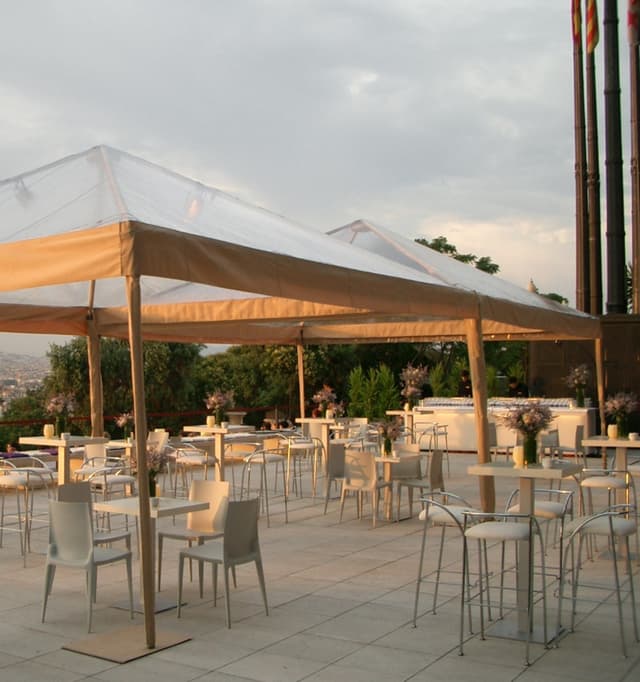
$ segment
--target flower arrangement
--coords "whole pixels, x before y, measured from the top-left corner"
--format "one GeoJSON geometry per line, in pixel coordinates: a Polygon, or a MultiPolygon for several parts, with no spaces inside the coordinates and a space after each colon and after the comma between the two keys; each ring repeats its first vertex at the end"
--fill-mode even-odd
{"type": "Polygon", "coordinates": [[[208,393],[205,402],[207,409],[213,412],[223,411],[233,406],[234,396],[234,391],[224,391],[217,389],[212,393],[208,393]]]}
{"type": "Polygon", "coordinates": [[[74,397],[70,394],[58,394],[51,397],[48,402],[46,409],[47,413],[53,415],[73,415],[75,408],[75,402],[74,397]]]}
{"type": "Polygon", "coordinates": [[[614,396],[609,396],[605,402],[604,409],[606,414],[615,418],[622,416],[626,416],[638,408],[638,400],[636,395],[632,393],[617,392],[614,396]]]}
{"type": "Polygon", "coordinates": [[[217,389],[212,393],[208,393],[204,402],[208,410],[210,410],[215,416],[215,422],[218,426],[221,424],[225,411],[234,405],[234,391],[225,391],[217,389]]]}
{"type": "Polygon", "coordinates": [[[147,465],[148,471],[150,478],[155,478],[165,467],[168,461],[168,457],[166,453],[166,448],[159,448],[156,446],[152,445],[147,447],[146,453],[147,465]]]}
{"type": "Polygon", "coordinates": [[[548,428],[554,418],[550,408],[542,404],[538,401],[528,401],[516,405],[505,414],[498,417],[501,423],[507,427],[522,434],[526,438],[535,439],[540,432],[548,428]]]}
{"type": "Polygon", "coordinates": [[[571,369],[565,380],[566,385],[570,388],[576,389],[576,399],[577,407],[584,407],[585,403],[584,394],[584,390],[590,377],[590,373],[586,364],[581,364],[571,369]]]}
{"type": "Polygon", "coordinates": [[[123,429],[123,435],[126,440],[130,436],[130,426],[133,422],[134,418],[132,412],[124,412],[113,419],[117,427],[123,429]]]}
{"type": "Polygon", "coordinates": [[[528,401],[516,405],[506,413],[497,417],[500,422],[509,428],[518,432],[524,437],[523,447],[525,464],[534,464],[537,459],[537,437],[540,432],[548,428],[554,418],[550,408],[537,401],[528,401]]]}
{"type": "Polygon", "coordinates": [[[376,426],[379,436],[382,440],[382,446],[383,453],[387,456],[391,454],[392,446],[392,442],[396,440],[402,433],[402,422],[397,419],[392,420],[386,420],[377,424],[376,426]]]}
{"type": "Polygon", "coordinates": [[[403,386],[401,394],[407,401],[410,405],[414,405],[422,396],[422,392],[421,388],[428,380],[429,373],[428,368],[421,365],[413,366],[410,362],[402,371],[400,375],[400,380],[403,386]]]}
{"type": "Polygon", "coordinates": [[[565,378],[566,385],[570,388],[585,388],[590,378],[590,373],[586,364],[580,364],[579,366],[573,367],[565,378]]]}
{"type": "Polygon", "coordinates": [[[341,400],[340,402],[333,402],[329,403],[328,408],[332,409],[335,417],[342,417],[345,412],[345,408],[344,404],[341,400]]]}
{"type": "Polygon", "coordinates": [[[322,388],[313,395],[312,401],[321,406],[324,406],[324,410],[330,403],[334,403],[336,400],[336,395],[334,391],[328,384],[324,384],[322,388]]]}
{"type": "Polygon", "coordinates": [[[149,445],[146,450],[146,455],[149,484],[149,491],[150,497],[155,497],[157,493],[157,477],[159,473],[163,471],[166,466],[168,461],[168,457],[166,452],[166,448],[159,448],[155,445],[149,445]]]}
{"type": "Polygon", "coordinates": [[[75,398],[70,394],[57,394],[49,398],[46,408],[47,413],[55,417],[55,429],[56,435],[60,436],[66,429],[66,417],[73,415],[75,410],[75,398]]]}

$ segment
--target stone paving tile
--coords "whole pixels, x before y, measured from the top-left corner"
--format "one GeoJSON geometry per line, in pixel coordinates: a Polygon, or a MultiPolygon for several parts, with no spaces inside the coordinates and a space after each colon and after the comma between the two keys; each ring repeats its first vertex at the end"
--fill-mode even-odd
{"type": "MultiPolygon", "coordinates": [[[[524,667],[524,643],[488,636],[485,641],[465,634],[465,657],[458,656],[460,539],[456,533],[447,533],[444,564],[455,572],[442,577],[437,615],[429,613],[434,582],[423,581],[416,629],[412,625],[415,578],[422,525],[415,517],[398,523],[381,522],[372,530],[370,518],[354,519],[353,504],[340,524],[337,500],[330,500],[328,515],[324,515],[322,498],[290,499],[290,523],[284,524],[282,498],[273,497],[270,529],[262,517],[260,530],[271,615],[265,616],[253,566],[240,568],[238,589],[231,592],[232,629],[226,629],[224,598],[213,608],[210,581],[203,601],[198,598],[196,582],[186,584],[188,604],[179,620],[173,611],[158,614],[156,627],[190,635],[192,640],[122,666],[61,650],[63,643],[86,636],[82,579],[72,571],[59,571],[44,625],[40,621],[46,531],[36,531],[26,569],[11,537],[0,550],[0,569],[3,575],[3,598],[0,602],[0,681],[90,679],[99,682],[154,680],[221,682],[306,680],[312,682],[427,680],[434,682],[570,681],[636,682],[640,677],[640,645],[632,642],[631,618],[626,608],[625,631],[628,637],[629,659],[621,657],[615,601],[611,587],[611,563],[601,556],[585,564],[583,581],[608,587],[606,592],[588,586],[580,590],[576,632],[567,634],[554,649],[532,645],[532,667],[524,667]],[[606,604],[597,603],[608,594],[606,604]]],[[[127,592],[119,567],[106,567],[99,572],[94,629],[99,633],[130,623],[127,613],[110,607],[127,592]]],[[[447,487],[478,504],[478,480],[466,476],[466,466],[474,461],[473,455],[452,455],[447,487]]],[[[174,595],[178,552],[166,551],[163,596],[174,595]]],[[[437,533],[429,533],[424,573],[433,578],[437,556],[437,533]]],[[[512,486],[497,479],[496,496],[500,507],[512,486]]],[[[550,627],[555,625],[556,607],[550,608],[550,627]]],[[[38,509],[46,509],[46,500],[36,498],[38,509]]],[[[493,552],[490,566],[498,564],[493,552]]],[[[563,622],[569,617],[567,604],[563,622]]]]}

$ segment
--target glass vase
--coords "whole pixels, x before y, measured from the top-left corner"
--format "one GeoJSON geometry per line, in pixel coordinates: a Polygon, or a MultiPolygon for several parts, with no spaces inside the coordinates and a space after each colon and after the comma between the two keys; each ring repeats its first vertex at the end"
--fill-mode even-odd
{"type": "Polygon", "coordinates": [[[523,451],[524,455],[523,459],[525,467],[529,465],[535,464],[537,461],[537,436],[526,436],[523,443],[523,451]]]}
{"type": "Polygon", "coordinates": [[[383,452],[384,456],[389,457],[391,456],[392,450],[392,442],[390,438],[386,437],[384,438],[383,447],[383,452]]]}
{"type": "Polygon", "coordinates": [[[215,414],[215,420],[216,426],[221,426],[223,419],[224,415],[224,411],[221,409],[216,409],[215,414]]]}
{"type": "Polygon", "coordinates": [[[55,435],[59,437],[65,432],[65,420],[63,416],[60,415],[56,417],[55,424],[55,435]]]}
{"type": "Polygon", "coordinates": [[[584,408],[585,404],[585,398],[584,387],[578,386],[576,389],[576,407],[580,408],[584,408]]]}
{"type": "Polygon", "coordinates": [[[628,436],[629,431],[628,426],[627,415],[619,415],[616,417],[617,433],[617,438],[624,438],[628,436]]]}
{"type": "Polygon", "coordinates": [[[152,498],[157,496],[157,482],[156,473],[152,471],[149,471],[149,496],[152,498]]]}

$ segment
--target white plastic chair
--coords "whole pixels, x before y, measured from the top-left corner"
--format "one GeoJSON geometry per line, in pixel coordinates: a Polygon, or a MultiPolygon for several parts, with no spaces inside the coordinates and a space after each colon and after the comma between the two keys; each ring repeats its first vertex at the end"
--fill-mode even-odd
{"type": "Polygon", "coordinates": [[[230,486],[229,482],[204,480],[197,479],[190,482],[189,501],[209,501],[209,508],[198,512],[190,512],[187,516],[186,527],[158,531],[158,581],[157,590],[161,591],[161,583],[163,548],[164,538],[186,541],[190,548],[195,540],[199,546],[206,541],[222,536],[228,507],[230,486]]]}
{"type": "Polygon", "coordinates": [[[88,632],[92,630],[92,608],[96,595],[97,567],[121,561],[126,563],[129,596],[130,616],[133,620],[132,562],[131,551],[109,548],[95,547],[90,506],[87,502],[65,502],[50,500],[49,504],[50,522],[50,541],[45,566],[44,594],[42,612],[42,621],[44,623],[49,594],[51,594],[56,568],[62,566],[83,570],[86,574],[88,632]]]}
{"type": "Polygon", "coordinates": [[[342,483],[340,506],[340,521],[342,521],[345,500],[347,492],[356,492],[357,517],[362,518],[363,495],[368,493],[371,497],[372,517],[373,528],[376,526],[379,502],[380,490],[393,486],[391,481],[382,481],[378,479],[376,463],[373,454],[369,449],[345,448],[344,476],[342,483]]]}
{"type": "MultiPolygon", "coordinates": [[[[444,490],[443,466],[443,452],[437,449],[432,452],[429,464],[428,478],[423,475],[420,458],[406,463],[400,462],[392,467],[393,480],[397,483],[397,518],[400,519],[401,496],[403,487],[407,489],[409,501],[409,518],[413,517],[413,494],[416,489],[422,494],[429,490],[444,490]]],[[[396,448],[399,454],[404,450],[415,452],[420,446],[404,445],[396,448]]]]}
{"type": "MultiPolygon", "coordinates": [[[[92,504],[92,498],[90,485],[89,481],[80,481],[78,482],[65,484],[58,487],[58,501],[67,502],[81,502],[88,503],[91,510],[92,504]]],[[[110,544],[115,541],[124,540],[127,549],[131,550],[131,533],[128,529],[108,530],[96,531],[94,527],[94,533],[93,540],[95,545],[99,545],[110,544]]]]}
{"type": "Polygon", "coordinates": [[[254,561],[264,603],[266,615],[269,615],[264,575],[258,533],[258,520],[259,498],[252,498],[247,500],[229,501],[223,537],[198,546],[182,550],[179,555],[178,578],[177,617],[181,616],[184,563],[187,558],[199,561],[199,577],[200,597],[203,597],[203,563],[211,563],[213,568],[214,607],[217,602],[217,569],[219,564],[223,567],[225,594],[227,628],[231,627],[229,576],[229,570],[239,565],[254,561]]]}

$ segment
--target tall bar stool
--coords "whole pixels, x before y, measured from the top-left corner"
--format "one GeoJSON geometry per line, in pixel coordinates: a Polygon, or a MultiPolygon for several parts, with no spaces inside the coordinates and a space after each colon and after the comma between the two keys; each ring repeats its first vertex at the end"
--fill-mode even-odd
{"type": "Polygon", "coordinates": [[[488,512],[462,511],[464,519],[463,530],[463,558],[461,600],[459,653],[463,656],[464,626],[464,604],[470,605],[474,598],[471,592],[468,541],[473,540],[477,541],[478,551],[478,597],[480,609],[480,637],[485,640],[485,592],[487,596],[487,607],[490,607],[489,574],[487,570],[487,542],[500,542],[501,548],[499,617],[503,617],[505,564],[505,547],[507,542],[514,542],[516,550],[516,560],[518,556],[518,544],[522,542],[528,543],[528,590],[526,604],[527,625],[525,643],[525,664],[530,665],[529,653],[531,636],[533,629],[534,583],[534,540],[538,536],[542,574],[541,585],[543,608],[543,633],[545,645],[548,640],[547,633],[547,614],[545,578],[544,545],[538,522],[534,515],[488,512]]]}
{"type": "Polygon", "coordinates": [[[464,531],[464,511],[477,511],[463,498],[455,494],[441,490],[434,490],[424,495],[421,499],[424,505],[419,517],[423,522],[423,528],[421,546],[419,557],[413,615],[413,626],[416,627],[421,585],[424,581],[423,567],[426,550],[427,531],[431,527],[441,527],[441,532],[431,613],[435,614],[442,571],[442,561],[444,550],[444,542],[447,529],[453,528],[459,532],[462,539],[464,531]]]}
{"type": "Polygon", "coordinates": [[[33,467],[16,467],[10,462],[5,460],[0,463],[0,547],[2,547],[4,531],[13,531],[18,533],[19,537],[20,551],[23,558],[23,565],[26,566],[26,555],[31,546],[30,537],[32,525],[33,505],[33,494],[35,490],[45,489],[49,498],[54,485],[54,473],[45,468],[40,469],[33,467]],[[16,503],[16,515],[17,530],[13,524],[5,525],[6,517],[11,515],[6,514],[5,505],[5,500],[7,493],[15,493],[16,503]]]}
{"type": "MultiPolygon", "coordinates": [[[[623,553],[626,559],[626,571],[628,578],[635,642],[640,641],[636,609],[635,592],[631,559],[629,537],[637,532],[637,523],[636,519],[637,509],[634,505],[616,505],[598,514],[577,518],[565,527],[567,538],[565,544],[563,567],[560,578],[556,632],[556,643],[558,642],[562,628],[562,607],[567,573],[571,573],[572,579],[571,608],[571,617],[570,632],[575,630],[576,605],[579,585],[583,546],[588,536],[603,536],[608,538],[612,553],[613,567],[621,645],[623,656],[627,657],[627,648],[625,639],[623,619],[623,604],[616,546],[616,542],[622,541],[624,545],[623,553]],[[576,559],[574,548],[575,539],[578,538],[578,550],[576,559]],[[567,563],[571,552],[571,564],[567,563]]],[[[593,589],[597,586],[589,585],[593,589]]],[[[603,588],[610,592],[610,588],[603,588]]]]}

